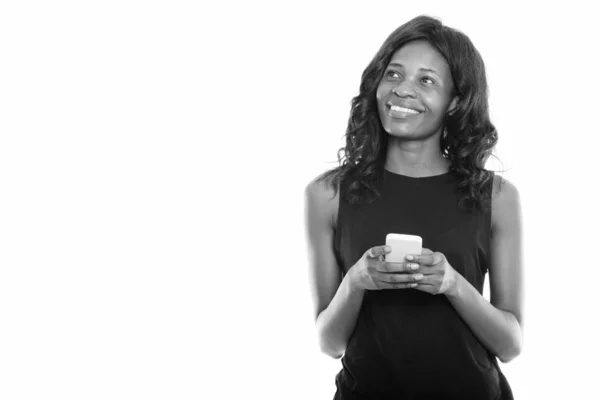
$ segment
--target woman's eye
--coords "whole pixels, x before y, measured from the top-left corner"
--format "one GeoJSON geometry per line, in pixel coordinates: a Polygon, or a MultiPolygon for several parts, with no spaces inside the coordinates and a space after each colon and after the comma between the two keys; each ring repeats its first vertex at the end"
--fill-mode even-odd
{"type": "Polygon", "coordinates": [[[399,74],[395,71],[391,70],[389,71],[388,71],[386,75],[388,76],[386,77],[394,78],[399,77],[399,74]]]}
{"type": "Polygon", "coordinates": [[[423,77],[422,80],[423,81],[427,83],[428,83],[432,84],[436,82],[431,78],[429,77],[423,77]]]}

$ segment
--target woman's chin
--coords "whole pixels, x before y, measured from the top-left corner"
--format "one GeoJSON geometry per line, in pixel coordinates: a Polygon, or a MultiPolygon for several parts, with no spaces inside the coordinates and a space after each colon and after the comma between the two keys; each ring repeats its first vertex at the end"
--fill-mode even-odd
{"type": "Polygon", "coordinates": [[[431,133],[420,130],[416,130],[413,128],[408,127],[404,128],[397,126],[391,128],[387,127],[385,129],[388,134],[390,138],[396,138],[402,140],[417,140],[419,139],[424,140],[428,140],[433,138],[439,131],[435,131],[431,133]]]}
{"type": "Polygon", "coordinates": [[[407,139],[414,138],[418,136],[414,131],[393,129],[395,130],[388,130],[388,134],[393,138],[403,139],[407,139]]]}

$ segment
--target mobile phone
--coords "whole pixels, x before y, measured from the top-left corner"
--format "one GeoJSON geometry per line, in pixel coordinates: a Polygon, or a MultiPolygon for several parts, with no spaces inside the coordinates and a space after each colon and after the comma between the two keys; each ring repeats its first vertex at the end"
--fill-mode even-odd
{"type": "Polygon", "coordinates": [[[415,254],[420,255],[422,252],[422,239],[420,236],[414,235],[390,233],[386,235],[386,245],[391,247],[392,251],[385,256],[385,262],[408,262],[405,258],[407,254],[415,254]]]}

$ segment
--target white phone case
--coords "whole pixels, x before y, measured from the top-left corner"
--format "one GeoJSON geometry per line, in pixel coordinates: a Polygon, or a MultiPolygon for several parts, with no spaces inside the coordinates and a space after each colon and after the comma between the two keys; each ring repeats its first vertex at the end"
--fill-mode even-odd
{"type": "Polygon", "coordinates": [[[398,234],[391,233],[386,236],[386,245],[391,247],[392,251],[385,256],[385,262],[408,262],[405,258],[406,255],[411,254],[415,254],[420,255],[422,251],[422,238],[416,235],[398,234]]]}

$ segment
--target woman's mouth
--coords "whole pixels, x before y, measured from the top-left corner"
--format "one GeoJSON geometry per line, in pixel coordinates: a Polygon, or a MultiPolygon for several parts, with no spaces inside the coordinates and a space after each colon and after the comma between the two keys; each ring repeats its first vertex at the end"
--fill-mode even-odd
{"type": "Polygon", "coordinates": [[[388,110],[388,116],[392,117],[393,118],[407,118],[407,117],[416,115],[421,114],[421,111],[410,108],[398,106],[396,105],[387,104],[388,110]]]}

